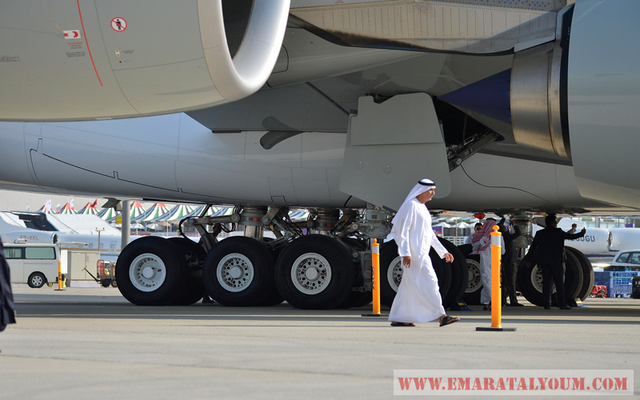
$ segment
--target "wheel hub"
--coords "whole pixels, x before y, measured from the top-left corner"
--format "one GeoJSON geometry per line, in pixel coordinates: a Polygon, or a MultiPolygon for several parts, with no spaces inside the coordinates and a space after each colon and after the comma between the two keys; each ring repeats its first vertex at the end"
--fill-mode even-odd
{"type": "Polygon", "coordinates": [[[250,259],[244,255],[239,253],[231,253],[226,256],[218,263],[218,267],[216,269],[216,276],[219,284],[226,290],[232,292],[240,292],[246,289],[253,282],[254,276],[254,266],[250,259]]]}
{"type": "Polygon", "coordinates": [[[155,274],[155,272],[153,268],[148,266],[144,268],[142,272],[142,276],[147,279],[151,279],[155,274]]]}
{"type": "Polygon", "coordinates": [[[315,253],[305,253],[296,259],[292,266],[291,273],[292,282],[297,289],[304,294],[313,295],[318,294],[325,290],[331,281],[332,274],[330,264],[322,255],[315,253]]]}
{"type": "Polygon", "coordinates": [[[166,278],[166,270],[165,265],[161,258],[157,255],[152,253],[144,253],[134,259],[129,270],[129,277],[134,287],[139,290],[145,292],[151,292],[157,290],[164,282],[166,278]]]}

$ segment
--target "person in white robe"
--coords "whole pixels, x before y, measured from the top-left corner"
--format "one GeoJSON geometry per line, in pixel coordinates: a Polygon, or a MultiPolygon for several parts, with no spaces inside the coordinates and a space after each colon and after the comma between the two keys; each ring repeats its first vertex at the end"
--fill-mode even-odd
{"type": "Polygon", "coordinates": [[[430,213],[424,204],[434,196],[436,187],[433,181],[423,178],[412,190],[403,203],[392,221],[393,227],[391,232],[398,246],[398,252],[401,258],[404,269],[402,279],[390,311],[389,319],[392,326],[413,326],[417,323],[429,322],[438,319],[441,327],[460,320],[446,315],[439,290],[438,279],[432,264],[429,254],[431,247],[443,258],[449,263],[453,262],[453,255],[449,253],[436,237],[432,229],[430,213]]]}
{"type": "MultiPolygon", "coordinates": [[[[481,304],[484,305],[483,310],[490,310],[491,294],[491,234],[496,223],[495,219],[489,217],[483,225],[481,230],[475,234],[472,243],[472,254],[479,254],[480,258],[480,269],[481,279],[483,283],[483,287],[481,293],[481,304]]],[[[501,253],[504,254],[505,250],[504,238],[500,235],[501,247],[501,253]]]]}

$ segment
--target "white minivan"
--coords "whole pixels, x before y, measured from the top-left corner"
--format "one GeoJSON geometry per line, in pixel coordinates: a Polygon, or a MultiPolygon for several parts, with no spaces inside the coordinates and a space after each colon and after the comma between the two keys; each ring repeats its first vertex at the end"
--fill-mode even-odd
{"type": "Polygon", "coordinates": [[[4,249],[5,257],[9,265],[12,283],[26,283],[33,288],[39,288],[48,283],[53,283],[57,282],[59,262],[60,258],[60,250],[58,246],[54,244],[5,244],[4,249]]]}

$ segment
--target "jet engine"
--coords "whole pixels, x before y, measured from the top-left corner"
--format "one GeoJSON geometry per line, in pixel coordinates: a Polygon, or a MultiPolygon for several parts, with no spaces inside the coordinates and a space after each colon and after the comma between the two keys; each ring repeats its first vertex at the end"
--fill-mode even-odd
{"type": "Polygon", "coordinates": [[[0,24],[0,112],[0,120],[41,121],[86,120],[142,116],[191,110],[237,100],[252,94],[264,85],[278,59],[287,22],[290,0],[257,0],[119,1],[81,0],[70,2],[45,2],[29,0],[3,2],[0,24]]]}
{"type": "Polygon", "coordinates": [[[583,0],[570,5],[559,11],[554,41],[516,52],[511,69],[467,86],[438,98],[511,124],[515,141],[521,145],[538,149],[572,162],[580,193],[583,197],[621,206],[640,207],[640,179],[636,172],[640,167],[640,159],[635,151],[640,145],[640,60],[640,31],[634,28],[640,9],[640,3],[632,0],[609,1],[583,0]]]}

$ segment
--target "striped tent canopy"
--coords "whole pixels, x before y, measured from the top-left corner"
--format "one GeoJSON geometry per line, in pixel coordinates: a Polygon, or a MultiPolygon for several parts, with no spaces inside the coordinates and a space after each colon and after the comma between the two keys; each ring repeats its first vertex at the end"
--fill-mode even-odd
{"type": "Polygon", "coordinates": [[[155,203],[148,209],[142,214],[134,218],[134,217],[131,218],[132,222],[149,222],[158,218],[165,214],[169,211],[165,204],[161,203],[155,203]]]}
{"type": "Polygon", "coordinates": [[[182,204],[183,205],[177,205],[170,210],[166,213],[158,218],[151,221],[152,222],[169,222],[178,221],[186,217],[190,214],[195,210],[190,206],[182,204]]]}
{"type": "Polygon", "coordinates": [[[97,205],[97,199],[93,202],[88,202],[79,212],[78,210],[78,214],[89,215],[96,215],[98,214],[97,205]]]}
{"type": "Polygon", "coordinates": [[[76,212],[73,206],[73,202],[68,202],[62,207],[58,213],[59,214],[76,214],[76,212]]]}
{"type": "MultiPolygon", "coordinates": [[[[233,211],[233,207],[212,206],[208,210],[204,216],[209,217],[213,216],[230,215],[233,211]]],[[[202,205],[195,208],[193,212],[186,217],[199,217],[207,205],[202,205]]]]}
{"type": "Polygon", "coordinates": [[[106,208],[99,212],[98,215],[99,217],[108,222],[112,222],[116,219],[115,218],[119,213],[116,212],[114,208],[106,208]]]}
{"type": "Polygon", "coordinates": [[[131,203],[130,208],[130,218],[133,222],[134,218],[137,218],[141,216],[145,213],[145,209],[143,207],[138,201],[135,201],[131,203]]]}

